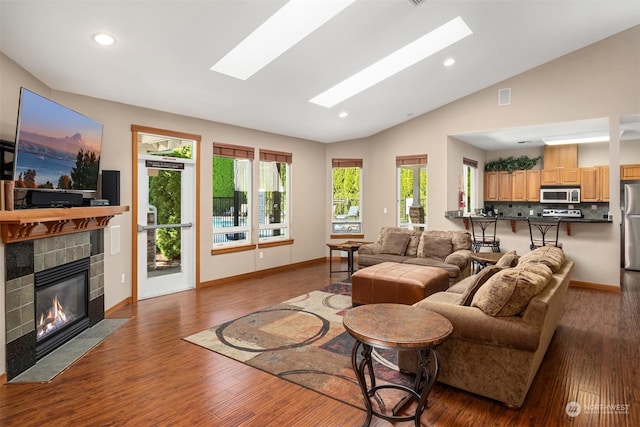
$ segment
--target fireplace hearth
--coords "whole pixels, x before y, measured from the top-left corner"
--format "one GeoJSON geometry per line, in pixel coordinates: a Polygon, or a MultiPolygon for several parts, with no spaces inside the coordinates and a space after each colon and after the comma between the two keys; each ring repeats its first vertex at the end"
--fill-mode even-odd
{"type": "Polygon", "coordinates": [[[34,274],[35,286],[36,359],[40,359],[89,327],[88,302],[88,289],[90,258],[86,258],[58,266],[34,274]]]}

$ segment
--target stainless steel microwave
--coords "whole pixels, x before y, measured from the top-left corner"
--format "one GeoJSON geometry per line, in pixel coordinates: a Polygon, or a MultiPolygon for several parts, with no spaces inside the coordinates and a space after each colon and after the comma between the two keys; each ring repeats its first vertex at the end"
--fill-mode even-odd
{"type": "Polygon", "coordinates": [[[540,203],[580,203],[580,188],[558,187],[554,188],[541,188],[540,193],[540,203]]]}

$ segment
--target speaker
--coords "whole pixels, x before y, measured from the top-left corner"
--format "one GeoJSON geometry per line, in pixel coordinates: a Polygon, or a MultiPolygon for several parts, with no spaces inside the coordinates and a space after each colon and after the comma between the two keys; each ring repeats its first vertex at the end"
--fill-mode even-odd
{"type": "Polygon", "coordinates": [[[78,193],[74,193],[39,191],[33,190],[27,192],[26,201],[27,206],[34,207],[73,207],[82,206],[83,200],[82,194],[78,193]]]}
{"type": "Polygon", "coordinates": [[[103,170],[102,173],[101,199],[107,199],[111,206],[120,206],[120,171],[114,170],[103,170]]]}

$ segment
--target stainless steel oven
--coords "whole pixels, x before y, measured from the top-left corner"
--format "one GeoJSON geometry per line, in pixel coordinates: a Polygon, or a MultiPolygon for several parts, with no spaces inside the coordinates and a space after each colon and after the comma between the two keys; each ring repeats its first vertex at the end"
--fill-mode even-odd
{"type": "Polygon", "coordinates": [[[556,187],[554,188],[549,187],[545,188],[541,188],[540,193],[540,203],[580,203],[580,188],[568,187],[556,187]]]}

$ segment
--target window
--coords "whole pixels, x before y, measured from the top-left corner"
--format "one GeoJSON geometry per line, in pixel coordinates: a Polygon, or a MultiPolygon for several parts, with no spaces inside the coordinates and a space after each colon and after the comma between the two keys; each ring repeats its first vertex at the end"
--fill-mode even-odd
{"type": "Polygon", "coordinates": [[[362,171],[362,167],[363,163],[362,159],[332,159],[332,234],[358,234],[362,233],[361,209],[362,171]]]}
{"type": "Polygon", "coordinates": [[[290,169],[292,161],[292,154],[267,150],[260,150],[259,181],[259,241],[263,242],[289,238],[289,202],[288,197],[290,189],[290,169]]]}
{"type": "Polygon", "coordinates": [[[467,158],[463,158],[463,164],[462,183],[459,194],[459,207],[463,212],[464,215],[471,215],[476,211],[477,203],[477,196],[478,162],[467,158]]]}
{"type": "Polygon", "coordinates": [[[251,199],[252,167],[254,155],[254,149],[245,147],[214,143],[213,148],[213,213],[212,217],[213,227],[213,248],[251,243],[251,199]]]}
{"type": "Polygon", "coordinates": [[[418,230],[422,230],[426,229],[427,196],[427,154],[422,155],[402,156],[396,157],[397,176],[398,188],[398,223],[400,227],[418,230]]]}

